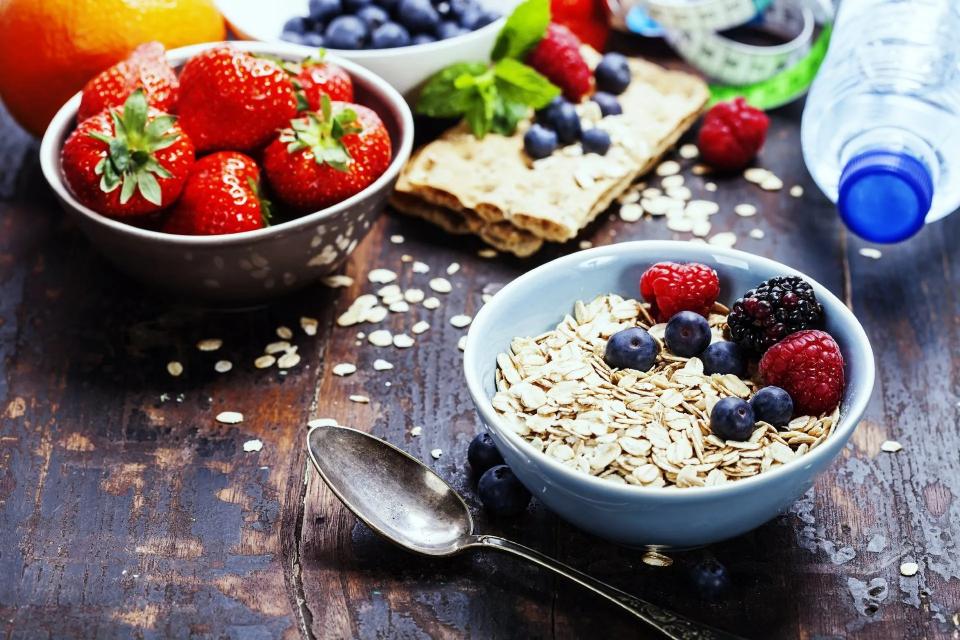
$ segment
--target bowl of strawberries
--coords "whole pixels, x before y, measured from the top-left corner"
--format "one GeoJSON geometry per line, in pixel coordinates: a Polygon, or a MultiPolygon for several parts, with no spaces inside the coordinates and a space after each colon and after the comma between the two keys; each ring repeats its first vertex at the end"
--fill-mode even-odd
{"type": "Polygon", "coordinates": [[[45,133],[40,151],[43,174],[63,205],[92,243],[117,266],[141,282],[189,297],[244,302],[276,296],[307,285],[335,270],[356,247],[381,211],[412,148],[413,124],[409,108],[396,90],[375,74],[349,61],[318,55],[316,50],[293,44],[235,42],[202,44],[165,52],[159,43],[142,44],[130,57],[96,76],[56,114],[45,133]]]}

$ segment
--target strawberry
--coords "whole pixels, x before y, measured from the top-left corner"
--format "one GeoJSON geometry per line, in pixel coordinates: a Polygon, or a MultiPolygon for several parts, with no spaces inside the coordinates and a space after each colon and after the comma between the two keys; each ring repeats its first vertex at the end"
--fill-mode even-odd
{"type": "Polygon", "coordinates": [[[269,183],[279,198],[294,209],[301,211],[315,211],[342,201],[366,188],[384,172],[391,161],[392,153],[390,138],[382,122],[375,112],[363,106],[342,102],[332,102],[324,94],[321,112],[308,112],[301,117],[292,120],[288,128],[264,150],[263,164],[269,183]]]}
{"type": "Polygon", "coordinates": [[[253,159],[238,152],[223,151],[210,154],[197,161],[190,172],[181,196],[162,228],[163,232],[186,235],[214,235],[236,233],[263,228],[269,221],[269,202],[260,198],[260,170],[253,159]]]}
{"type": "Polygon", "coordinates": [[[322,108],[321,99],[323,95],[327,95],[331,101],[352,102],[354,98],[353,85],[350,75],[342,68],[337,65],[326,62],[321,58],[311,58],[304,59],[301,63],[287,63],[283,66],[292,76],[293,84],[296,90],[298,105],[301,110],[318,111],[322,108]]]}
{"type": "Polygon", "coordinates": [[[77,116],[79,123],[109,108],[121,106],[135,89],[141,89],[145,92],[149,105],[159,110],[170,113],[175,111],[178,96],[179,84],[175,73],[165,56],[165,49],[160,42],[148,42],[137,47],[128,58],[106,69],[90,80],[82,90],[81,102],[77,116]]]}
{"type": "Polygon", "coordinates": [[[293,84],[285,71],[273,60],[255,57],[225,44],[205,51],[186,62],[180,77],[179,113],[181,125],[194,141],[198,151],[227,150],[248,151],[256,149],[265,144],[296,115],[297,103],[293,84]]]}
{"type": "Polygon", "coordinates": [[[171,205],[178,198],[194,160],[194,144],[178,125],[174,117],[149,107],[143,90],[135,90],[120,109],[111,108],[80,123],[67,139],[61,151],[61,167],[66,181],[76,198],[83,204],[105,215],[120,218],[151,213],[171,205]]]}
{"type": "Polygon", "coordinates": [[[527,63],[561,88],[565,97],[570,101],[578,102],[592,89],[593,75],[580,53],[580,40],[566,27],[552,22],[548,27],[547,32],[537,45],[527,56],[527,63]]]}

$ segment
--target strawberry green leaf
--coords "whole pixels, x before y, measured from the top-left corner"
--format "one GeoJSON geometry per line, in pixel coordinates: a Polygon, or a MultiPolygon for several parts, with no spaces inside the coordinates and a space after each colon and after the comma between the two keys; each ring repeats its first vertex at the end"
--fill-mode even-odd
{"type": "Polygon", "coordinates": [[[137,177],[130,175],[128,175],[123,177],[120,198],[120,204],[126,204],[131,198],[137,189],[138,183],[137,177]]]}
{"type": "Polygon", "coordinates": [[[158,206],[162,205],[162,195],[160,186],[155,176],[149,172],[140,172],[137,177],[137,186],[142,196],[148,201],[158,206]]]}
{"type": "Polygon", "coordinates": [[[143,91],[138,89],[129,96],[123,106],[123,110],[122,119],[125,131],[129,133],[144,131],[146,124],[148,109],[147,101],[143,91]]]}
{"type": "Polygon", "coordinates": [[[513,12],[507,19],[496,40],[490,56],[494,62],[507,58],[522,59],[544,37],[551,18],[549,0],[527,0],[515,8],[513,12]]]}

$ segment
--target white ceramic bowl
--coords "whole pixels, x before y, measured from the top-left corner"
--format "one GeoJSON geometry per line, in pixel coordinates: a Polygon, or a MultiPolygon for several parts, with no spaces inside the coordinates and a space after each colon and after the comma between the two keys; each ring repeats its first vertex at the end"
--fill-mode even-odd
{"type": "MultiPolygon", "coordinates": [[[[497,35],[507,15],[520,0],[481,0],[482,5],[501,14],[501,18],[473,32],[433,43],[392,49],[358,50],[326,49],[331,53],[364,66],[385,79],[402,94],[407,96],[431,75],[448,65],[457,62],[487,61],[497,35]]],[[[268,3],[261,0],[217,0],[216,4],[235,34],[240,38],[270,42],[282,42],[280,37],[284,23],[291,17],[308,15],[308,0],[274,0],[268,3]]]]}
{"type": "MultiPolygon", "coordinates": [[[[81,94],[74,95],[54,116],[42,140],[40,151],[41,168],[45,178],[67,212],[104,256],[136,279],[183,296],[208,300],[246,303],[280,295],[309,284],[339,268],[382,212],[402,167],[411,153],[413,138],[413,118],[405,101],[388,83],[357,64],[331,57],[351,75],[358,101],[378,112],[391,138],[394,157],[383,175],[362,191],[331,207],[259,230],[220,236],[185,236],[144,229],[102,215],[79,203],[66,186],[60,167],[60,150],[75,125],[81,94]]],[[[311,49],[292,44],[241,42],[231,44],[246,50],[298,61],[315,52],[311,49]]],[[[177,67],[199,52],[221,43],[209,43],[172,50],[167,57],[177,67]]]]}
{"type": "Polygon", "coordinates": [[[536,268],[505,286],[479,311],[468,333],[464,362],[467,384],[478,411],[506,461],[526,487],[551,510],[585,530],[625,545],[686,548],[717,542],[749,531],[785,510],[809,489],[818,475],[837,457],[862,417],[874,385],[874,357],[865,332],[850,310],[821,284],[780,263],[743,252],[684,242],[642,241],[605,246],[569,255],[536,268]],[[600,294],[613,293],[638,298],[638,282],[643,271],[653,263],[665,260],[705,263],[718,271],[721,284],[720,302],[728,303],[762,281],[777,275],[801,275],[811,283],[826,312],[826,330],[838,341],[844,356],[847,385],[842,399],[839,425],[819,447],[789,463],[753,477],[719,486],[682,489],[649,488],[614,484],[574,470],[537,451],[503,423],[490,402],[495,392],[496,354],[507,351],[513,337],[537,335],[556,326],[577,300],[590,300],[600,294]]]}

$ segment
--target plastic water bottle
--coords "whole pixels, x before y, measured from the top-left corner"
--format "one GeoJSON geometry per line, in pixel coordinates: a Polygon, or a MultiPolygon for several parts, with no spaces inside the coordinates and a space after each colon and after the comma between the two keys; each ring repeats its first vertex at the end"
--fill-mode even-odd
{"type": "Polygon", "coordinates": [[[842,0],[829,51],[808,96],[802,120],[802,145],[805,162],[818,186],[837,204],[841,217],[851,230],[870,241],[892,243],[911,237],[927,223],[942,218],[960,206],[960,3],[955,0],[842,0]]]}

